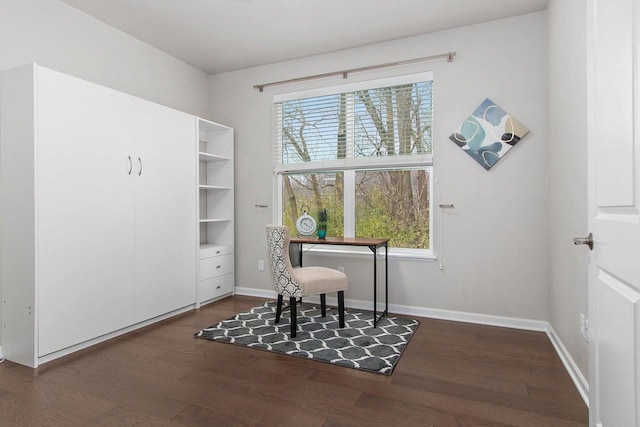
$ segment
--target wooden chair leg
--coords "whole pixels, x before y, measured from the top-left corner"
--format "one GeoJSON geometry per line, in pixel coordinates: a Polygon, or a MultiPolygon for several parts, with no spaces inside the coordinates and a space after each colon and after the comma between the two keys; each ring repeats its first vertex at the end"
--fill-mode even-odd
{"type": "Polygon", "coordinates": [[[290,297],[290,314],[291,318],[290,327],[290,334],[291,338],[295,338],[296,337],[297,327],[297,311],[296,298],[294,297],[290,297]]]}
{"type": "Polygon", "coordinates": [[[320,295],[321,307],[321,315],[322,317],[326,317],[326,294],[322,294],[320,295]]]}
{"type": "Polygon", "coordinates": [[[277,308],[276,312],[275,323],[279,323],[282,312],[283,298],[284,297],[280,294],[278,295],[277,304],[277,308]]]}
{"type": "Polygon", "coordinates": [[[344,306],[344,291],[338,291],[338,299],[339,319],[339,327],[344,329],[345,325],[344,306]]]}

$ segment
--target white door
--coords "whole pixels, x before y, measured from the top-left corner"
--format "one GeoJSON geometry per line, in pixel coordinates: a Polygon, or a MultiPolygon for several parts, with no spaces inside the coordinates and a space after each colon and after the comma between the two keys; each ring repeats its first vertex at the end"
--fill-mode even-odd
{"type": "Polygon", "coordinates": [[[133,236],[133,176],[129,174],[129,156],[133,156],[133,108],[132,97],[43,68],[37,68],[37,139],[36,200],[38,247],[38,318],[39,357],[129,325],[133,322],[133,281],[134,277],[133,236]]]}
{"type": "Polygon", "coordinates": [[[195,303],[196,295],[196,177],[196,118],[190,115],[136,98],[135,105],[135,231],[136,282],[135,291],[135,321],[141,321],[195,303]]]}
{"type": "Polygon", "coordinates": [[[590,364],[590,425],[609,427],[640,426],[640,169],[639,64],[638,39],[640,31],[638,15],[640,8],[636,0],[595,0],[590,3],[588,40],[589,104],[589,224],[594,242],[589,275],[590,364]]]}

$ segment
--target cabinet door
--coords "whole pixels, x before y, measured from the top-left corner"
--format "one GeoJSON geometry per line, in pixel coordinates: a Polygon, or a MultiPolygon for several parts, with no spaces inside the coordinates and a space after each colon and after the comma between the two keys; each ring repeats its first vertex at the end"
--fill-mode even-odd
{"type": "Polygon", "coordinates": [[[37,85],[36,209],[37,215],[37,289],[39,357],[129,325],[133,323],[134,237],[133,226],[134,187],[133,170],[129,175],[129,156],[133,156],[133,97],[49,70],[37,68],[37,85]]]}
{"type": "Polygon", "coordinates": [[[135,104],[135,231],[136,276],[135,299],[135,319],[141,321],[195,303],[196,293],[196,228],[195,224],[196,194],[195,186],[196,156],[196,122],[193,116],[142,100],[136,99],[135,104]]]}

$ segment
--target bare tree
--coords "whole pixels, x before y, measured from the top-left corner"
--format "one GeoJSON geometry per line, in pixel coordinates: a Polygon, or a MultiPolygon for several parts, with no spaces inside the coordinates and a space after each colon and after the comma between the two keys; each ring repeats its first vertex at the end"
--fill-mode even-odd
{"type": "MultiPolygon", "coordinates": [[[[415,147],[418,132],[413,126],[413,120],[415,108],[413,101],[412,91],[413,85],[395,86],[391,89],[376,90],[376,89],[361,91],[357,93],[358,98],[365,108],[371,121],[377,130],[377,136],[381,142],[380,148],[384,147],[385,153],[379,155],[396,156],[396,122],[397,126],[398,155],[411,154],[415,147]],[[379,101],[377,106],[374,98],[379,101]]],[[[410,171],[391,171],[387,173],[392,186],[395,216],[400,220],[408,224],[415,221],[417,205],[414,200],[414,194],[410,171]]]]}
{"type": "MultiPolygon", "coordinates": [[[[290,110],[284,112],[285,117],[290,119],[286,122],[295,123],[295,126],[291,125],[287,126],[283,125],[283,135],[290,147],[292,147],[301,161],[306,162],[311,161],[311,156],[306,142],[305,133],[308,127],[317,127],[318,123],[322,121],[322,118],[315,121],[307,121],[304,111],[298,100],[296,107],[290,110]]],[[[297,214],[297,205],[295,195],[288,177],[285,180],[285,191],[288,192],[287,196],[291,202],[290,207],[292,210],[292,218],[296,218],[297,214]]],[[[312,189],[315,196],[316,207],[319,211],[322,207],[321,195],[316,175],[311,174],[311,179],[312,189]]]]}

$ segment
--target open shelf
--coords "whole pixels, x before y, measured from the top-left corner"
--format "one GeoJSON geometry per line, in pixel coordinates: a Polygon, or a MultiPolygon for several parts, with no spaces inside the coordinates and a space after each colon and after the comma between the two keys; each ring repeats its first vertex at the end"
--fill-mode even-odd
{"type": "Polygon", "coordinates": [[[197,144],[198,166],[196,184],[198,196],[198,213],[197,224],[199,239],[199,256],[197,304],[207,303],[233,292],[235,280],[234,271],[234,185],[233,128],[198,118],[199,137],[197,144]]]}
{"type": "Polygon", "coordinates": [[[225,161],[229,161],[232,159],[231,158],[223,156],[208,153],[204,152],[199,152],[199,161],[206,162],[225,161]]]}

